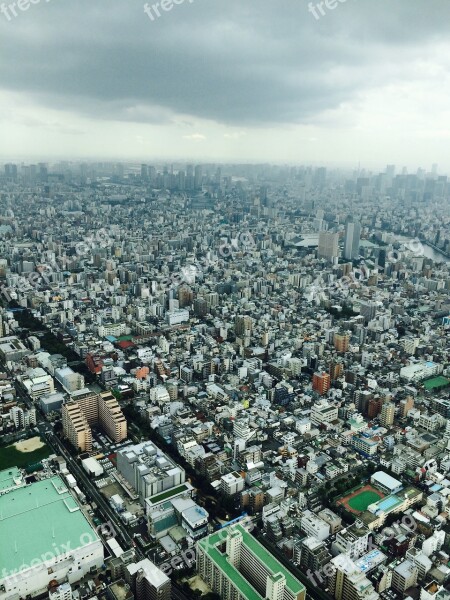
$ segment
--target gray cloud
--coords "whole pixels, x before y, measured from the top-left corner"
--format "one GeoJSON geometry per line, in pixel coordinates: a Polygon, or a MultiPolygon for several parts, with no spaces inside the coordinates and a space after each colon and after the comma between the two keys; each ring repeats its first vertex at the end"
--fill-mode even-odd
{"type": "Polygon", "coordinates": [[[210,120],[239,127],[322,122],[326,114],[346,102],[358,102],[362,92],[388,83],[428,76],[414,71],[413,63],[433,54],[435,61],[444,63],[448,58],[436,54],[436,49],[448,34],[450,4],[435,0],[349,0],[316,21],[308,11],[308,2],[300,0],[197,0],[179,5],[152,22],[143,12],[143,2],[135,0],[54,0],[48,3],[42,1],[9,22],[0,15],[0,35],[3,59],[0,64],[0,85],[2,89],[25,94],[41,106],[63,108],[95,118],[158,124],[170,123],[181,115],[210,120]]]}

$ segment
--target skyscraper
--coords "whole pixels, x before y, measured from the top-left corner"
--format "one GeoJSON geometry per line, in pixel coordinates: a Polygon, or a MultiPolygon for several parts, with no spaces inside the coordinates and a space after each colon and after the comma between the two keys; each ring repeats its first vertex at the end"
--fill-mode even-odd
{"type": "Polygon", "coordinates": [[[339,236],[337,233],[333,233],[324,231],[320,231],[319,237],[318,254],[319,258],[325,258],[331,261],[339,256],[339,245],[338,247],[339,236]]]}
{"type": "Polygon", "coordinates": [[[195,167],[194,184],[195,190],[197,190],[201,189],[202,185],[203,176],[202,172],[202,168],[199,164],[195,167]]]}
{"type": "Polygon", "coordinates": [[[355,223],[352,218],[349,218],[346,223],[345,229],[344,250],[344,258],[348,260],[353,260],[359,256],[359,250],[361,227],[359,223],[355,223]]]}

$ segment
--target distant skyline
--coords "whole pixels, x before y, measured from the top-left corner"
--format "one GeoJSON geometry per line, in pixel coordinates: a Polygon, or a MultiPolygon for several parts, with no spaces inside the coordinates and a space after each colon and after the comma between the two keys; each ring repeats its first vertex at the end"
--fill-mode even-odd
{"type": "MultiPolygon", "coordinates": [[[[17,166],[42,163],[51,166],[55,166],[61,163],[67,162],[74,165],[86,163],[86,164],[107,163],[112,164],[119,163],[132,170],[139,171],[142,164],[155,167],[160,170],[164,167],[174,166],[174,171],[185,170],[188,164],[198,165],[218,165],[231,168],[235,165],[257,166],[266,164],[272,166],[282,168],[308,168],[317,169],[325,166],[329,175],[338,171],[342,175],[353,176],[356,172],[377,174],[386,172],[388,164],[369,165],[365,164],[355,165],[339,165],[321,162],[306,161],[302,162],[264,161],[239,160],[231,161],[207,160],[194,160],[187,157],[174,159],[170,157],[165,158],[148,157],[125,159],[118,157],[66,157],[62,156],[50,157],[37,156],[13,157],[0,156],[0,165],[13,164],[17,166]]],[[[404,168],[408,174],[416,174],[421,170],[427,175],[450,175],[450,170],[441,169],[438,164],[437,171],[433,171],[433,165],[422,165],[412,166],[397,164],[395,170],[395,175],[401,175],[404,168]]]]}
{"type": "Polygon", "coordinates": [[[316,20],[308,9],[308,0],[239,0],[182,2],[152,21],[145,13],[142,0],[78,0],[74,2],[39,2],[10,20],[0,13],[0,160],[77,160],[239,162],[260,162],[325,165],[348,168],[382,169],[389,162],[413,172],[420,166],[430,171],[432,163],[438,163],[440,173],[450,173],[450,107],[450,42],[448,35],[450,4],[437,0],[376,0],[346,0],[316,20]]]}

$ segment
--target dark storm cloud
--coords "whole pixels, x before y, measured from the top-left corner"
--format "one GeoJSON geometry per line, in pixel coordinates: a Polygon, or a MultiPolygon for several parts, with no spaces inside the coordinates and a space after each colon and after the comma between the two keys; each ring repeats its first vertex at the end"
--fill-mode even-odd
{"type": "Polygon", "coordinates": [[[270,125],[276,123],[312,123],[344,102],[357,102],[359,94],[367,89],[413,76],[408,67],[447,36],[450,13],[450,4],[439,0],[348,0],[316,21],[308,11],[308,2],[299,0],[196,0],[179,5],[152,22],[143,11],[143,2],[135,0],[53,0],[47,4],[43,0],[9,22],[0,15],[1,54],[0,85],[3,90],[25,93],[43,106],[65,108],[100,119],[111,119],[163,124],[181,114],[234,125],[270,125]]]}

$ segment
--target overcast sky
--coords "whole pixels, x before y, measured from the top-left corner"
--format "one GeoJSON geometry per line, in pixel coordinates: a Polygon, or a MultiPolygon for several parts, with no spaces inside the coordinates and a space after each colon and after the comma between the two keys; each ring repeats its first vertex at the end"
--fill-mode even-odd
{"type": "Polygon", "coordinates": [[[316,19],[305,0],[184,0],[151,21],[141,0],[36,0],[27,11],[0,13],[0,156],[7,159],[38,158],[189,159],[215,161],[261,161],[379,166],[389,163],[430,168],[437,161],[441,171],[450,171],[450,2],[443,0],[339,0],[337,7],[316,19]]]}

